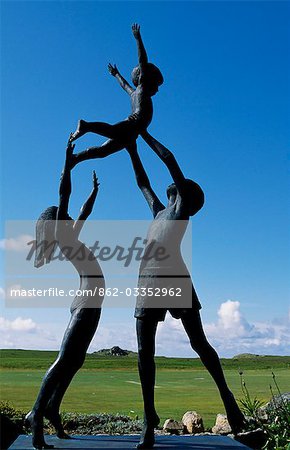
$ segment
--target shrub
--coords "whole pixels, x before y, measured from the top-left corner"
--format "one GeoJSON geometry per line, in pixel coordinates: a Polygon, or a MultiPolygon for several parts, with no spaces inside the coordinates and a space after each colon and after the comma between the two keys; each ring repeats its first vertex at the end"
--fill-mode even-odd
{"type": "MultiPolygon", "coordinates": [[[[101,413],[97,414],[83,414],[67,412],[62,412],[61,416],[64,427],[67,432],[73,434],[87,434],[91,435],[103,433],[108,434],[120,434],[139,433],[142,429],[142,422],[136,418],[132,418],[126,415],[101,413]]],[[[21,428],[21,432],[25,434],[24,421],[27,411],[16,410],[9,402],[0,402],[0,410],[1,416],[5,417],[21,428]]],[[[55,432],[54,428],[50,425],[49,421],[44,420],[44,433],[49,434],[54,434],[55,432]]]]}
{"type": "Polygon", "coordinates": [[[288,394],[283,394],[281,393],[274,373],[272,371],[272,376],[277,394],[275,395],[273,387],[270,384],[270,389],[272,397],[270,402],[263,408],[266,412],[266,420],[261,420],[259,416],[259,410],[264,403],[256,397],[252,398],[247,388],[242,372],[240,372],[242,391],[244,395],[244,398],[240,399],[241,408],[245,414],[252,417],[254,426],[260,427],[266,432],[267,438],[266,444],[263,446],[263,450],[290,450],[290,402],[288,394]]]}

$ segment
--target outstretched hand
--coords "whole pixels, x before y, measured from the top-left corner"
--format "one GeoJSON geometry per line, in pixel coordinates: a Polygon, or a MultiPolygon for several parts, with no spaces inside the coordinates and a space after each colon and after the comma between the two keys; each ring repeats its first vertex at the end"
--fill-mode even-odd
{"type": "Polygon", "coordinates": [[[97,178],[95,170],[93,170],[93,186],[94,190],[98,190],[99,185],[98,178],[97,178]]]}
{"type": "Polygon", "coordinates": [[[119,72],[118,68],[117,68],[116,64],[112,65],[110,62],[108,65],[108,69],[109,73],[113,76],[116,76],[119,72]]]}
{"type": "Polygon", "coordinates": [[[135,22],[132,26],[132,31],[135,38],[138,39],[140,36],[140,25],[136,23],[135,22]]]}

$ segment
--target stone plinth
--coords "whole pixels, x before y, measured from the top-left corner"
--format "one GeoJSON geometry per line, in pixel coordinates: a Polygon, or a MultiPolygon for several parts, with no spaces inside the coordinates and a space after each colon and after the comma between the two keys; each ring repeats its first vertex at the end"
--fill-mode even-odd
{"type": "MultiPolygon", "coordinates": [[[[134,449],[139,441],[139,435],[124,435],[120,436],[99,435],[95,436],[74,436],[69,440],[61,440],[53,436],[45,436],[46,442],[55,446],[55,449],[62,449],[71,450],[75,449],[84,450],[105,450],[109,449],[113,450],[117,450],[121,449],[126,450],[134,449]]],[[[246,450],[250,448],[239,443],[228,437],[222,436],[210,436],[156,436],[156,442],[155,446],[156,450],[241,450],[246,450]]],[[[17,439],[8,450],[33,450],[31,436],[21,435],[17,439]]]]}

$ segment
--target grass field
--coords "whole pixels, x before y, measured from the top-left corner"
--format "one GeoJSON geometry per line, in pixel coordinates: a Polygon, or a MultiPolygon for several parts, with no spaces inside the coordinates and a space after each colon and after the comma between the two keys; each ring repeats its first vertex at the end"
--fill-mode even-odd
{"type": "MultiPolygon", "coordinates": [[[[119,358],[88,355],[83,369],[78,372],[66,394],[62,406],[63,411],[94,413],[103,412],[142,416],[142,400],[137,368],[137,361],[135,355],[119,358]]],[[[162,421],[169,417],[180,419],[186,410],[196,410],[203,416],[206,427],[213,425],[216,414],[223,411],[223,407],[219,397],[216,386],[207,372],[203,367],[199,359],[186,359],[157,357],[156,404],[162,421]]],[[[55,358],[57,352],[45,352],[13,350],[1,350],[1,361],[0,379],[1,387],[1,400],[9,401],[14,407],[29,411],[38,392],[42,378],[46,370],[55,358]]],[[[269,386],[272,382],[272,370],[274,371],[281,391],[285,392],[290,390],[290,357],[258,357],[252,356],[233,359],[224,359],[222,362],[228,384],[238,398],[242,397],[240,383],[239,370],[243,371],[250,394],[268,402],[271,396],[269,386]]]]}

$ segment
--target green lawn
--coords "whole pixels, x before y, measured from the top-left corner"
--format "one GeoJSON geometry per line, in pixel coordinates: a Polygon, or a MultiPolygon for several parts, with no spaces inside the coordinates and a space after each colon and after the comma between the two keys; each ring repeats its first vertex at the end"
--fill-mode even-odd
{"type": "MultiPolygon", "coordinates": [[[[91,413],[105,412],[127,414],[142,416],[142,400],[135,355],[123,358],[109,357],[97,357],[89,354],[84,368],[77,374],[67,392],[62,405],[62,410],[91,413]]],[[[198,359],[157,358],[156,403],[159,414],[163,420],[169,417],[180,419],[186,410],[197,410],[204,418],[206,427],[213,425],[216,414],[224,411],[215,385],[211,378],[198,359]]],[[[31,408],[39,389],[42,378],[49,364],[54,360],[56,352],[49,352],[1,351],[0,383],[1,387],[1,400],[10,401],[13,406],[27,411],[31,408]]],[[[289,391],[289,369],[290,357],[260,357],[260,361],[255,357],[249,359],[244,357],[237,361],[231,360],[223,360],[223,364],[226,378],[230,387],[238,398],[242,396],[240,384],[239,370],[243,370],[247,385],[251,394],[266,401],[270,399],[269,385],[273,383],[271,371],[274,370],[281,392],[289,391]]]]}

